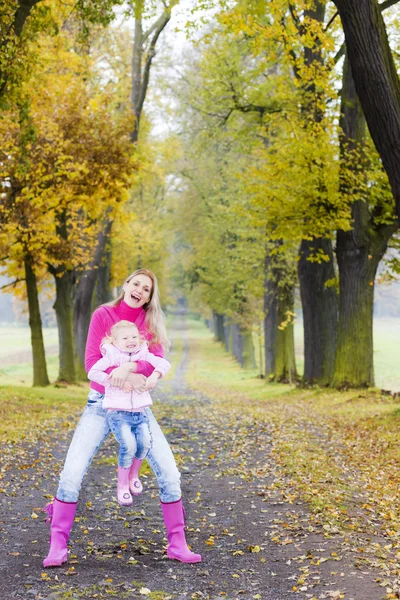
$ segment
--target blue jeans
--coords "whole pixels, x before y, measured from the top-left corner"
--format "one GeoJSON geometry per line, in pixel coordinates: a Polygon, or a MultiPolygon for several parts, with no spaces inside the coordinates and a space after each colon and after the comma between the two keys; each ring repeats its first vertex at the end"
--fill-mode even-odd
{"type": "Polygon", "coordinates": [[[133,412],[116,410],[114,411],[108,411],[108,419],[110,428],[113,434],[120,446],[118,461],[119,467],[128,468],[132,465],[133,460],[135,457],[140,460],[144,459],[151,447],[151,436],[148,419],[144,412],[133,412]]]}
{"type": "MultiPolygon", "coordinates": [[[[91,389],[88,399],[88,403],[83,413],[73,436],[60,477],[59,485],[56,496],[60,501],[69,502],[77,502],[82,482],[95,454],[110,432],[107,411],[102,408],[103,395],[91,389]]],[[[145,413],[148,419],[152,438],[152,446],[146,458],[157,479],[160,490],[160,499],[164,502],[175,502],[181,498],[180,479],[180,474],[176,466],[174,458],[168,443],[150,408],[146,408],[145,413]]]]}

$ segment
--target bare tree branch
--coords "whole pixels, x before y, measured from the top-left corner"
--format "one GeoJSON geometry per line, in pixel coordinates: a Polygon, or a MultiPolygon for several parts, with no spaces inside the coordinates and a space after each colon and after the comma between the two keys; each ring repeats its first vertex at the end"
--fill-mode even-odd
{"type": "Polygon", "coordinates": [[[324,32],[326,32],[335,20],[339,14],[339,13],[337,10],[336,12],[329,21],[326,26],[324,30],[324,32]]]}
{"type": "Polygon", "coordinates": [[[341,58],[345,55],[346,50],[345,43],[343,43],[337,52],[333,59],[334,64],[336,65],[341,58]]]}
{"type": "Polygon", "coordinates": [[[156,53],[155,48],[159,37],[161,33],[169,21],[171,17],[170,11],[163,13],[157,22],[157,26],[149,47],[143,72],[143,76],[142,83],[138,100],[137,109],[139,116],[142,110],[147,91],[150,75],[150,70],[152,61],[156,53]]]}
{"type": "Polygon", "coordinates": [[[18,38],[21,34],[26,20],[30,14],[33,7],[42,0],[18,0],[19,7],[15,13],[14,22],[14,31],[18,38]]]}
{"type": "Polygon", "coordinates": [[[21,279],[17,279],[12,282],[11,282],[0,287],[0,290],[2,290],[8,287],[14,286],[18,284],[19,282],[24,281],[25,281],[25,278],[19,278],[21,279]]]}
{"type": "Polygon", "coordinates": [[[383,11],[398,3],[400,0],[386,0],[381,4],[379,6],[381,10],[382,11],[383,11]]]}
{"type": "Polygon", "coordinates": [[[296,26],[297,29],[301,36],[303,33],[303,27],[299,17],[296,12],[294,7],[290,1],[288,5],[290,13],[292,17],[293,21],[296,26]]]}

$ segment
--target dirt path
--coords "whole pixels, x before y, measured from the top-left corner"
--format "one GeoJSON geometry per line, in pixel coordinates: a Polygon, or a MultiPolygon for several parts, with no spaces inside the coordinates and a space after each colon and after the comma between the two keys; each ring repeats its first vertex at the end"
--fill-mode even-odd
{"type": "Polygon", "coordinates": [[[347,554],[343,552],[343,539],[320,529],[302,504],[293,501],[273,458],[272,437],[268,422],[256,423],[247,417],[229,413],[219,414],[213,408],[212,400],[191,391],[185,386],[184,375],[188,359],[187,343],[184,337],[184,349],[172,383],[165,382],[154,395],[156,412],[171,443],[182,473],[183,490],[188,524],[188,539],[194,550],[203,553],[203,562],[197,565],[182,565],[165,557],[165,534],[159,506],[156,482],[150,473],[143,478],[145,491],[131,509],[119,508],[115,499],[116,477],[116,446],[110,437],[98,454],[84,483],[72,537],[69,563],[60,569],[42,570],[41,563],[48,549],[48,532],[40,508],[55,490],[57,478],[71,434],[71,429],[43,433],[43,437],[36,447],[14,445],[3,449],[2,471],[5,476],[2,485],[0,512],[2,547],[0,558],[0,600],[17,599],[55,600],[105,598],[149,598],[155,600],[241,600],[286,600],[290,598],[344,598],[348,600],[379,600],[385,591],[373,582],[375,575],[356,563],[350,546],[347,554]]]}

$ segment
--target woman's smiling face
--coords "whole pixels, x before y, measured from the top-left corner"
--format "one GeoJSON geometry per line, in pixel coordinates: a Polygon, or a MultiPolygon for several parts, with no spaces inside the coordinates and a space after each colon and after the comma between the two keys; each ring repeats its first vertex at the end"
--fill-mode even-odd
{"type": "Polygon", "coordinates": [[[146,275],[140,274],[131,278],[129,282],[125,283],[123,287],[124,295],[124,300],[131,308],[140,308],[149,301],[152,289],[152,280],[146,275]]]}

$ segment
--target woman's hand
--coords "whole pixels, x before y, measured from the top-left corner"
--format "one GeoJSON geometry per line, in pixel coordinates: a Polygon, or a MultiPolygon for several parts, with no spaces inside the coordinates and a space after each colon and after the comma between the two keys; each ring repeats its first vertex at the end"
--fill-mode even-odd
{"type": "Polygon", "coordinates": [[[147,379],[144,375],[135,373],[130,373],[129,377],[128,377],[127,381],[132,384],[133,388],[133,390],[137,392],[138,393],[142,393],[147,390],[146,389],[146,385],[147,379]]]}
{"type": "Polygon", "coordinates": [[[112,372],[109,377],[111,385],[117,387],[122,388],[124,384],[132,370],[133,363],[125,363],[119,367],[115,368],[112,372]]]}
{"type": "Polygon", "coordinates": [[[160,373],[156,371],[155,371],[147,378],[146,385],[146,391],[152,390],[156,385],[160,376],[160,373]]]}

